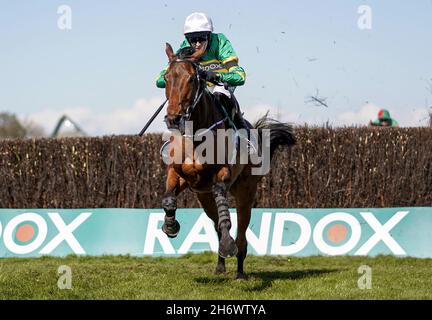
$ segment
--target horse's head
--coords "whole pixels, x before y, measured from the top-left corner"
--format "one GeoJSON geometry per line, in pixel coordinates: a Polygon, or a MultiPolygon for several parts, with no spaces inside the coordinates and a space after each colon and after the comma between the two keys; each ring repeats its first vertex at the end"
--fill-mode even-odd
{"type": "Polygon", "coordinates": [[[205,46],[194,52],[189,55],[185,54],[179,54],[178,56],[174,53],[170,44],[166,42],[166,50],[165,50],[169,60],[169,65],[164,77],[166,84],[166,88],[165,90],[168,101],[167,113],[165,119],[168,129],[184,129],[184,122],[190,119],[191,111],[191,106],[193,106],[196,101],[202,81],[199,76],[198,67],[197,62],[204,53],[206,49],[205,46]]]}

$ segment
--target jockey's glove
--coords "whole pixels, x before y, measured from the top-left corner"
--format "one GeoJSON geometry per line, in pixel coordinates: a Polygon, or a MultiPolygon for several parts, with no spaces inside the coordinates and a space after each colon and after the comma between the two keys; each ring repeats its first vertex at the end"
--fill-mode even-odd
{"type": "Polygon", "coordinates": [[[209,82],[215,83],[219,83],[221,81],[219,73],[218,73],[211,71],[204,71],[204,70],[200,72],[200,76],[204,79],[209,82]]]}

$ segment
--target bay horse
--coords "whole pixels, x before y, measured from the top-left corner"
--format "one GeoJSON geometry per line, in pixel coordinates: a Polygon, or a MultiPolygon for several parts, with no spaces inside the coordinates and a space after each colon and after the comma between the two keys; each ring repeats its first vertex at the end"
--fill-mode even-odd
{"type": "MultiPolygon", "coordinates": [[[[221,163],[202,163],[193,155],[185,155],[185,148],[181,148],[182,162],[167,164],[166,190],[162,200],[162,206],[165,212],[165,217],[162,229],[170,238],[176,237],[180,229],[180,223],[174,218],[177,207],[176,197],[188,187],[194,192],[207,215],[214,223],[219,240],[218,259],[215,274],[226,273],[225,258],[237,256],[237,273],[236,278],[241,279],[246,278],[243,266],[247,253],[246,231],[250,221],[252,207],[254,206],[258,183],[262,176],[252,174],[254,165],[250,162],[242,164],[237,161],[233,163],[228,161],[221,163]],[[229,233],[231,225],[227,192],[234,196],[237,210],[237,234],[235,242],[229,233]],[[184,160],[189,156],[189,162],[184,160]]],[[[165,77],[166,84],[165,93],[168,103],[165,119],[168,129],[182,129],[182,125],[187,120],[192,121],[194,134],[200,129],[209,129],[215,137],[216,145],[226,141],[217,141],[216,129],[230,129],[230,121],[215,97],[207,90],[206,81],[200,77],[198,61],[205,52],[205,46],[184,57],[175,54],[170,44],[166,43],[166,52],[169,62],[165,77]]],[[[292,126],[268,118],[267,114],[256,122],[255,127],[260,132],[264,129],[270,130],[269,141],[270,146],[269,150],[270,161],[277,148],[282,145],[291,146],[295,144],[292,126]]],[[[182,131],[182,137],[180,143],[170,142],[170,151],[183,146],[189,142],[195,151],[201,142],[188,140],[182,131]]],[[[258,146],[263,144],[263,139],[259,136],[258,146]]],[[[235,158],[239,160],[239,149],[235,158]]],[[[247,122],[251,129],[253,127],[247,122]]]]}

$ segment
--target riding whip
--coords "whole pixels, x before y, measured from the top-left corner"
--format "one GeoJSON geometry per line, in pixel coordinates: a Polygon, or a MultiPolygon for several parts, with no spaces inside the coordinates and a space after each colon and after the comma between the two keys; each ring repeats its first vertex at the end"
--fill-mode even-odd
{"type": "Polygon", "coordinates": [[[150,125],[160,112],[168,100],[167,98],[163,103],[156,111],[150,119],[146,124],[142,130],[140,131],[139,136],[142,136],[150,125]]]}

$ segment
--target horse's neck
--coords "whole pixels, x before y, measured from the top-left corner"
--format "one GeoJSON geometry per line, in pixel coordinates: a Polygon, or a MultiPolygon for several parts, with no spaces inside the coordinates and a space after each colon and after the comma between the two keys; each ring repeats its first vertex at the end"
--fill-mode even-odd
{"type": "Polygon", "coordinates": [[[211,93],[204,92],[200,100],[196,106],[195,111],[192,116],[193,125],[194,133],[200,129],[206,129],[208,128],[223,118],[223,117],[219,109],[215,104],[215,99],[211,95],[211,93]]]}

